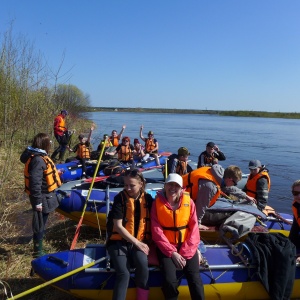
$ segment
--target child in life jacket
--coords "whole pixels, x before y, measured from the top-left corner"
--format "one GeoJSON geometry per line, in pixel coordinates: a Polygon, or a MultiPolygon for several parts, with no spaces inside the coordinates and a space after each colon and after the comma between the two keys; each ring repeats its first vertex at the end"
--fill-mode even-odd
{"type": "Polygon", "coordinates": [[[73,147],[73,149],[68,148],[70,152],[76,152],[76,159],[77,159],[81,162],[82,166],[82,178],[89,178],[86,173],[86,160],[90,159],[90,141],[92,133],[93,129],[94,131],[94,126],[91,126],[88,138],[85,138],[83,134],[78,135],[79,143],[73,147]]]}
{"type": "Polygon", "coordinates": [[[134,152],[133,150],[134,159],[137,161],[147,161],[150,155],[145,153],[145,149],[143,145],[141,144],[140,143],[138,139],[134,139],[134,152]]]}

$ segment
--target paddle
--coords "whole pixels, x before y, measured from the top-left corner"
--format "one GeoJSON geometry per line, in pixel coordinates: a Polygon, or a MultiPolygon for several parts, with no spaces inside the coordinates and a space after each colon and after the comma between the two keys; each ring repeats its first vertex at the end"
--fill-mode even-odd
{"type": "Polygon", "coordinates": [[[289,225],[292,225],[292,222],[289,221],[284,218],[271,207],[270,206],[266,206],[263,211],[268,217],[270,213],[271,214],[272,214],[277,218],[283,222],[289,225]]]}
{"type": "MultiPolygon", "coordinates": [[[[106,189],[106,221],[108,218],[110,207],[110,195],[109,184],[106,189]]],[[[106,262],[106,270],[109,271],[110,269],[110,257],[108,251],[106,250],[107,259],[106,262]]],[[[107,225],[106,228],[106,239],[108,236],[107,225]]]]}
{"type": "MultiPolygon", "coordinates": [[[[93,177],[90,187],[88,191],[88,195],[87,195],[84,207],[82,212],[81,217],[77,225],[75,234],[71,245],[70,250],[72,250],[75,248],[79,234],[81,225],[82,225],[83,219],[88,202],[92,191],[93,185],[95,181],[96,176],[98,172],[98,171],[105,147],[102,147],[102,148],[95,171],[93,177]]],[[[108,139],[108,138],[109,137],[105,138],[108,139]]]]}
{"type": "Polygon", "coordinates": [[[90,263],[80,267],[65,274],[57,277],[51,280],[37,286],[19,294],[10,298],[5,299],[7,300],[12,300],[20,298],[38,290],[54,283],[61,280],[66,278],[79,272],[95,265],[105,260],[106,258],[107,257],[103,257],[90,263]]]}

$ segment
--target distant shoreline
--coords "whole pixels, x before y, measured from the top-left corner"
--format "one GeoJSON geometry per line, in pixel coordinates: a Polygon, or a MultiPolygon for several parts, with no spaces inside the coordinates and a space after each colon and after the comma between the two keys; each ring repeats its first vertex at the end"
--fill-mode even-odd
{"type": "Polygon", "coordinates": [[[295,112],[293,113],[274,112],[252,111],[228,111],[208,110],[204,110],[182,109],[169,109],[147,108],[132,108],[110,107],[90,107],[85,111],[90,112],[100,111],[109,112],[126,112],[149,113],[166,113],[189,114],[207,114],[225,116],[248,117],[276,118],[295,119],[300,119],[300,113],[295,112]]]}

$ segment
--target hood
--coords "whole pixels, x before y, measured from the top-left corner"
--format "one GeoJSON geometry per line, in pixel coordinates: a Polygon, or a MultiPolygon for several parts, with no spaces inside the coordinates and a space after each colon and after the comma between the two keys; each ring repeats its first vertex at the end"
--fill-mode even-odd
{"type": "Polygon", "coordinates": [[[29,158],[30,156],[35,155],[47,155],[46,151],[42,149],[34,148],[30,146],[28,146],[21,155],[20,157],[20,161],[25,164],[29,158]]]}
{"type": "Polygon", "coordinates": [[[223,179],[224,173],[224,169],[221,165],[217,164],[216,164],[211,167],[211,172],[212,174],[218,182],[219,184],[220,186],[221,184],[223,179]]]}

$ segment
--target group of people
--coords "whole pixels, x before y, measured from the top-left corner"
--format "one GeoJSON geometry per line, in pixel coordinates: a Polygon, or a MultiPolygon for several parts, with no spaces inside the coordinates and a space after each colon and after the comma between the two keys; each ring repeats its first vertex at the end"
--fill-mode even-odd
{"type": "Polygon", "coordinates": [[[155,243],[157,256],[163,276],[162,291],[165,299],[178,299],[178,281],[176,275],[176,269],[182,269],[187,279],[192,300],[205,299],[203,286],[199,271],[199,265],[201,261],[201,255],[198,249],[200,237],[195,205],[188,192],[184,192],[182,176],[171,172],[166,179],[164,188],[158,192],[155,200],[145,192],[145,180],[142,173],[135,169],[126,171],[124,178],[124,190],[116,196],[107,221],[107,249],[116,272],[116,281],[113,292],[113,300],[125,300],[130,276],[130,267],[135,267],[135,279],[137,294],[136,299],[147,300],[149,292],[148,281],[148,257],[151,243],[155,243]]]}
{"type": "MultiPolygon", "coordinates": [[[[116,155],[119,161],[126,164],[132,164],[134,160],[141,161],[147,161],[149,156],[153,157],[156,161],[157,166],[160,166],[160,162],[158,154],[159,147],[157,139],[154,138],[154,131],[148,131],[148,136],[146,139],[143,135],[143,125],[141,125],[140,130],[140,139],[146,144],[142,145],[136,137],[133,144],[131,144],[131,139],[127,136],[123,137],[119,135],[121,142],[120,144],[115,144],[111,143],[111,136],[109,139],[107,135],[103,135],[103,139],[96,150],[101,151],[103,146],[105,148],[105,155],[113,157],[116,155]],[[112,146],[117,147],[111,151],[108,150],[112,146]]],[[[122,129],[125,129],[125,125],[123,125],[122,129]]]]}
{"type": "MultiPolygon", "coordinates": [[[[206,150],[200,154],[197,169],[193,170],[188,164],[189,150],[185,147],[179,147],[177,154],[171,155],[165,167],[165,181],[164,188],[158,192],[154,200],[145,190],[145,180],[141,172],[136,169],[126,171],[124,177],[124,189],[116,196],[107,221],[107,249],[116,271],[117,278],[113,293],[113,299],[125,299],[130,275],[130,269],[133,263],[136,273],[137,299],[148,299],[148,256],[151,243],[155,244],[157,257],[162,271],[163,277],[162,289],[165,299],[178,299],[178,282],[176,276],[176,269],[182,269],[187,279],[192,299],[204,299],[204,291],[199,271],[199,265],[202,258],[198,248],[200,241],[199,230],[207,230],[206,221],[212,219],[208,208],[214,205],[219,197],[243,200],[263,211],[267,204],[271,182],[267,168],[258,160],[251,160],[248,165],[250,174],[243,190],[238,188],[237,183],[242,179],[242,170],[237,166],[230,166],[225,169],[217,162],[227,159],[214,142],[209,142],[206,146],[206,150]]],[[[59,204],[59,196],[54,192],[61,184],[60,178],[53,159],[53,155],[49,157],[51,142],[49,136],[44,133],[39,133],[34,137],[32,145],[26,148],[19,159],[24,165],[25,190],[29,197],[33,212],[32,228],[33,232],[33,248],[34,256],[39,256],[43,254],[42,248],[44,231],[48,216],[59,204]]],[[[300,249],[300,179],[292,184],[292,192],[294,199],[292,206],[294,219],[290,234],[291,241],[300,249]]],[[[140,149],[144,154],[157,155],[158,151],[158,143],[152,131],[148,131],[148,138],[143,137],[141,125],[140,136],[148,150],[140,149]]],[[[92,125],[88,137],[78,136],[80,143],[70,150],[84,156],[89,145],[92,132],[94,128],[92,125]]],[[[55,121],[56,127],[55,136],[58,142],[64,140],[66,128],[62,119],[67,115],[67,111],[61,111],[60,121],[55,121]]],[[[122,147],[130,147],[130,139],[121,136],[125,129],[125,124],[119,136],[115,130],[111,144],[117,144],[117,139],[122,139],[122,143],[117,145],[124,155],[122,147]]],[[[65,149],[61,148],[53,152],[57,154],[67,149],[67,144],[65,149]]]]}

